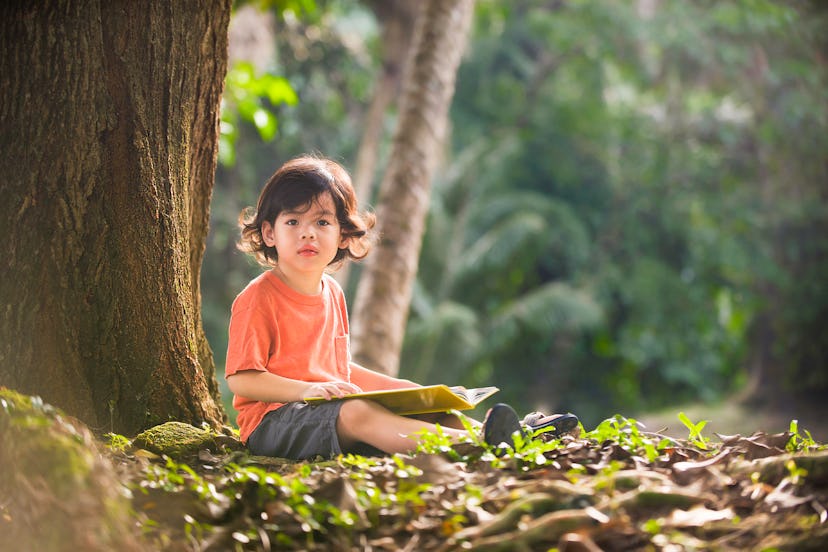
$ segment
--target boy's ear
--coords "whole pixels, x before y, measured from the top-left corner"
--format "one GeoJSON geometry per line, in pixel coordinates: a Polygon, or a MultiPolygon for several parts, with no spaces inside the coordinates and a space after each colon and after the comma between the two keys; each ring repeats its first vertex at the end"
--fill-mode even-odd
{"type": "Polygon", "coordinates": [[[269,247],[275,247],[275,238],[274,225],[266,221],[262,222],[261,229],[261,233],[263,240],[264,244],[269,247]]]}
{"type": "Polygon", "coordinates": [[[349,236],[341,235],[339,246],[338,245],[339,249],[345,249],[349,248],[351,241],[352,238],[349,236]]]}

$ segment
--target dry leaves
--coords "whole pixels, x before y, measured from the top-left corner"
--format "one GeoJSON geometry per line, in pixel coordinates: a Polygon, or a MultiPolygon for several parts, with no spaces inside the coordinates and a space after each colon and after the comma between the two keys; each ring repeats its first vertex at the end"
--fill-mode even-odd
{"type": "MultiPolygon", "coordinates": [[[[321,463],[294,463],[235,455],[231,464],[221,455],[203,454],[186,469],[168,463],[166,469],[180,474],[184,481],[168,485],[157,484],[135,503],[149,521],[146,526],[159,548],[174,550],[439,550],[445,552],[467,550],[672,550],[819,549],[828,547],[828,476],[828,451],[786,452],[790,433],[719,436],[720,442],[699,443],[670,439],[629,423],[619,425],[616,439],[591,433],[547,443],[531,443],[501,458],[469,445],[447,452],[376,458],[348,457],[321,463]],[[185,493],[186,498],[169,500],[170,508],[157,507],[163,496],[185,493]],[[164,517],[158,520],[146,507],[148,495],[164,517]],[[194,501],[193,489],[208,486],[219,500],[204,491],[194,501]],[[203,502],[222,504],[221,508],[205,508],[203,502]]],[[[136,484],[145,480],[146,471],[134,475],[136,484]]]]}

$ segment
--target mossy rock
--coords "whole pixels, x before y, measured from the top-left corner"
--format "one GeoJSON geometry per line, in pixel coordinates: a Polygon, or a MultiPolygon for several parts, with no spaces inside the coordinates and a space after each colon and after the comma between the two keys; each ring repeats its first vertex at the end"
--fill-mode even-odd
{"type": "Polygon", "coordinates": [[[100,451],[92,434],[85,426],[38,398],[26,396],[0,387],[0,472],[0,534],[5,542],[14,543],[14,550],[74,551],[141,550],[142,545],[129,518],[128,492],[119,481],[111,463],[100,451]]]}
{"type": "Polygon", "coordinates": [[[208,430],[201,429],[185,423],[175,421],[171,421],[153,427],[137,435],[133,441],[133,447],[142,448],[154,453],[176,459],[195,455],[201,450],[209,450],[214,451],[218,449],[222,440],[226,441],[228,437],[218,435],[208,430]]]}

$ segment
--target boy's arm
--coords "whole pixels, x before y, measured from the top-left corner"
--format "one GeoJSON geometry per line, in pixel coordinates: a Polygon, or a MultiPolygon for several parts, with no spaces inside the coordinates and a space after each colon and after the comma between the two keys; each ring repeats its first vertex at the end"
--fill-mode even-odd
{"type": "Polygon", "coordinates": [[[365,391],[372,391],[420,387],[420,385],[405,379],[395,378],[361,366],[353,362],[350,363],[351,373],[351,382],[365,391]]]}
{"type": "Polygon", "coordinates": [[[251,369],[237,372],[227,377],[228,386],[234,394],[250,399],[264,402],[283,403],[300,401],[307,397],[321,397],[327,399],[343,396],[352,393],[357,393],[362,390],[356,385],[345,382],[306,382],[283,377],[269,372],[251,369]]]}

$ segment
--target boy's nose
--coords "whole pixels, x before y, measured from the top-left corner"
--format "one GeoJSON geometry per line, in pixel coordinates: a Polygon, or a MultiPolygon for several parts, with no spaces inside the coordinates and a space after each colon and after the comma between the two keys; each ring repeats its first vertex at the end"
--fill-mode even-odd
{"type": "Polygon", "coordinates": [[[310,238],[314,237],[315,233],[315,229],[313,225],[307,225],[305,226],[304,226],[301,233],[303,238],[310,238]]]}

